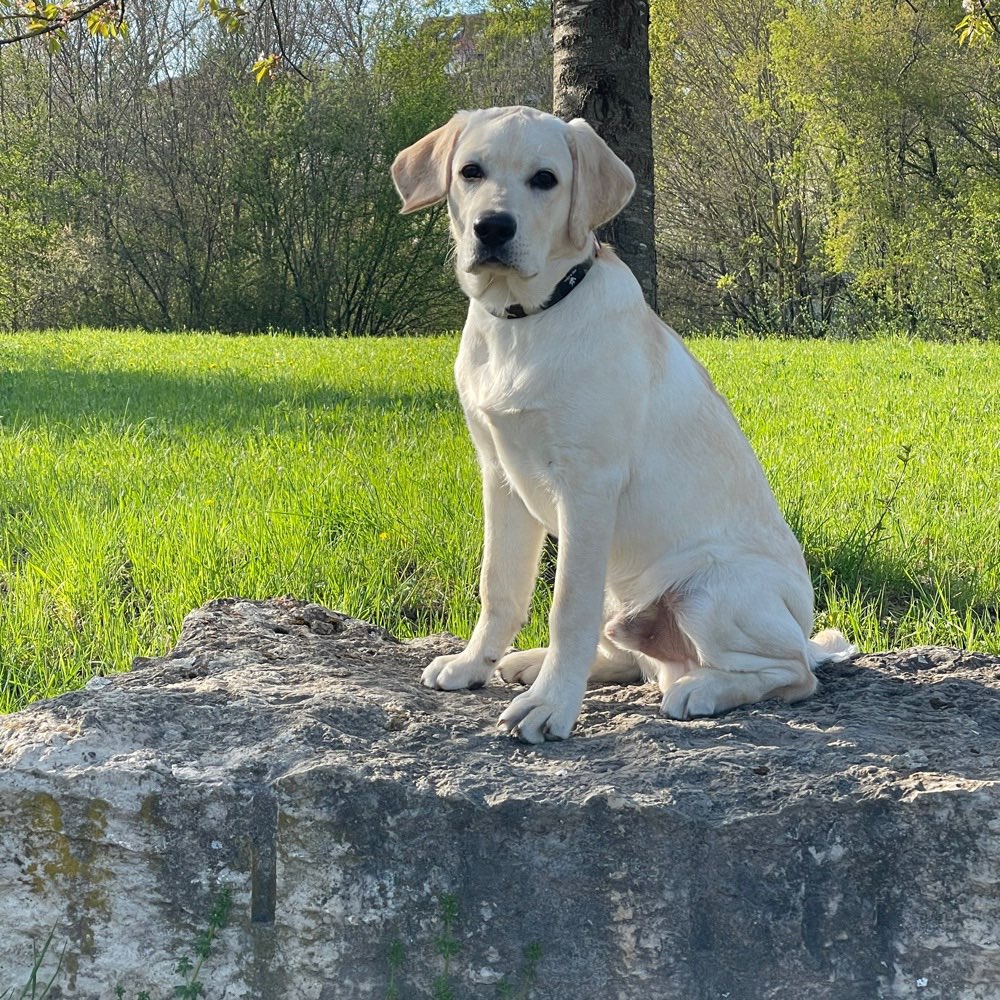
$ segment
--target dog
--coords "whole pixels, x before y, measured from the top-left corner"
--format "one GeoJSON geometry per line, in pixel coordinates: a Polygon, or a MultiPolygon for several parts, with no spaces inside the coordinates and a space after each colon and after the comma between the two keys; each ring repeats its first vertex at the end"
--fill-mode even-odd
{"type": "Polygon", "coordinates": [[[498,668],[502,679],[531,685],[504,710],[497,725],[530,744],[567,738],[578,718],[587,684],[654,679],[662,692],[661,714],[680,721],[775,697],[794,702],[815,692],[814,666],[855,652],[841,633],[831,628],[810,639],[814,595],[801,548],[782,516],[756,456],[704,368],[648,306],[633,274],[594,234],[627,204],[635,188],[633,173],[582,118],[567,122],[528,107],[507,107],[459,113],[396,156],[391,172],[405,214],[446,200],[459,284],[470,300],[455,367],[458,392],[480,464],[483,484],[484,550],[480,582],[481,615],[463,652],[435,658],[421,675],[424,686],[445,690],[482,687],[498,668]],[[527,616],[546,532],[559,539],[548,648],[507,653],[527,616]]]}

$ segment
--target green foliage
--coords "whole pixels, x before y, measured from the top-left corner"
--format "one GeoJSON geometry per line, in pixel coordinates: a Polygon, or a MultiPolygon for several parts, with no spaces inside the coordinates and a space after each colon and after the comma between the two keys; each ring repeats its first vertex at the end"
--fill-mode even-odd
{"type": "Polygon", "coordinates": [[[35,180],[44,162],[38,135],[29,122],[25,127],[9,134],[0,161],[0,233],[0,329],[17,327],[26,307],[39,288],[42,256],[55,228],[52,223],[45,220],[44,190],[35,180]]]}
{"type": "Polygon", "coordinates": [[[485,33],[491,36],[524,40],[544,32],[549,27],[551,19],[551,4],[534,0],[489,0],[484,6],[486,17],[485,33]]]}
{"type": "Polygon", "coordinates": [[[252,68],[255,80],[259,85],[265,78],[275,80],[281,61],[280,55],[272,53],[273,54],[263,55],[254,63],[252,68]]]}
{"type": "MultiPolygon", "coordinates": [[[[386,172],[396,151],[462,107],[520,103],[551,107],[550,4],[537,0],[486,0],[477,13],[449,14],[454,5],[385,0],[372,4],[336,0],[304,12],[282,0],[265,5],[199,0],[195,15],[176,18],[183,39],[164,40],[151,9],[130,8],[130,34],[122,4],[0,0],[0,137],[0,329],[83,323],[170,328],[372,333],[439,329],[458,322],[459,300],[448,281],[446,227],[440,211],[402,219],[386,172]]],[[[811,336],[886,328],[945,339],[1000,337],[998,224],[1000,84],[994,0],[966,0],[961,9],[932,0],[713,0],[705,5],[656,0],[650,5],[659,255],[667,318],[683,329],[734,321],[749,329],[811,336]]]]}
{"type": "Polygon", "coordinates": [[[184,956],[179,959],[175,970],[184,980],[174,988],[174,996],[179,1000],[195,1000],[204,994],[204,987],[199,978],[204,963],[210,957],[215,940],[219,932],[227,926],[232,908],[231,889],[225,885],[219,892],[210,911],[207,926],[197,937],[193,946],[195,958],[184,956]]]}
{"type": "Polygon", "coordinates": [[[484,13],[451,19],[452,34],[461,34],[459,46],[468,45],[469,51],[463,57],[461,47],[451,65],[452,82],[460,94],[460,103],[465,107],[482,107],[524,104],[551,111],[552,98],[551,3],[540,0],[489,0],[482,5],[484,13]]]}
{"type": "MultiPolygon", "coordinates": [[[[208,12],[223,30],[234,33],[241,30],[248,15],[247,9],[242,3],[228,4],[222,3],[218,0],[198,0],[199,8],[208,12]]],[[[259,64],[265,60],[261,59],[255,66],[259,64]]]]}
{"type": "Polygon", "coordinates": [[[900,467],[891,480],[885,495],[876,497],[877,508],[871,522],[862,521],[855,525],[846,536],[843,547],[850,561],[838,568],[845,577],[856,578],[865,572],[870,555],[888,539],[887,528],[895,514],[896,505],[913,453],[912,445],[904,443],[900,447],[896,457],[900,467]]]}
{"type": "Polygon", "coordinates": [[[316,72],[313,82],[286,76],[265,92],[244,91],[235,96],[241,131],[236,141],[244,152],[233,174],[231,191],[241,204],[240,238],[259,268],[232,298],[252,303],[255,310],[245,325],[378,335],[435,321],[457,301],[444,261],[446,242],[441,212],[403,218],[388,172],[395,152],[452,115],[454,108],[443,70],[446,53],[404,38],[387,40],[376,52],[371,64],[357,63],[316,72]]]}
{"type": "Polygon", "coordinates": [[[755,329],[810,334],[832,329],[845,334],[884,324],[932,338],[1000,336],[995,302],[1000,262],[995,199],[1000,183],[994,152],[1000,139],[1000,69],[986,46],[955,46],[952,10],[933,2],[899,5],[883,0],[816,4],[813,0],[716,0],[707,7],[660,0],[652,8],[653,83],[658,125],[658,193],[663,241],[660,251],[673,301],[667,315],[702,325],[711,313],[755,329]]]}
{"type": "Polygon", "coordinates": [[[331,49],[322,55],[312,45],[309,63],[290,35],[284,42],[309,75],[278,72],[290,60],[262,54],[255,71],[274,80],[262,88],[248,79],[246,50],[262,27],[242,8],[209,3],[203,20],[231,17],[222,31],[200,30],[187,41],[183,65],[147,47],[152,36],[145,30],[119,43],[115,57],[94,63],[68,45],[60,49],[57,78],[33,50],[7,51],[0,60],[0,194],[9,209],[0,215],[0,329],[66,325],[82,320],[157,328],[252,330],[275,328],[372,335],[453,325],[461,305],[446,264],[447,235],[442,212],[402,218],[388,169],[399,149],[448,118],[455,109],[455,90],[446,70],[451,51],[448,39],[428,38],[404,0],[385,0],[376,12],[345,7],[343,28],[330,27],[331,49]],[[72,88],[73,100],[64,100],[62,80],[72,88]]]}
{"type": "Polygon", "coordinates": [[[405,963],[405,950],[401,942],[397,939],[390,944],[389,955],[389,981],[385,1000],[400,1000],[399,983],[399,978],[405,963]]]}
{"type": "Polygon", "coordinates": [[[537,980],[538,974],[538,969],[542,956],[541,944],[533,942],[524,947],[522,966],[514,982],[509,981],[505,976],[498,985],[498,996],[503,1000],[526,1000],[530,990],[537,980]]]}
{"type": "Polygon", "coordinates": [[[963,5],[963,9],[967,11],[966,16],[962,18],[954,28],[958,44],[972,46],[979,45],[985,47],[991,46],[994,42],[997,29],[997,23],[993,15],[992,0],[968,0],[963,5]]]}
{"type": "Polygon", "coordinates": [[[672,298],[667,313],[677,321],[715,309],[754,328],[809,334],[828,320],[834,283],[819,259],[814,206],[801,143],[802,113],[792,105],[775,75],[770,52],[772,24],[779,8],[773,0],[722,0],[709,8],[661,0],[651,8],[651,50],[656,128],[658,209],[662,239],[658,250],[672,298]]]}
{"type": "Polygon", "coordinates": [[[475,611],[476,547],[478,492],[474,458],[454,394],[451,372],[454,344],[450,340],[352,341],[81,333],[0,338],[2,417],[0,424],[0,590],[0,712],[82,683],[90,676],[125,667],[137,652],[168,649],[185,613],[210,598],[233,592],[256,596],[295,592],[391,625],[401,634],[419,634],[449,621],[458,629],[470,628],[475,611]],[[447,470],[448,490],[440,491],[440,470],[447,470]]]}
{"type": "Polygon", "coordinates": [[[817,624],[841,626],[862,649],[897,648],[930,641],[988,650],[1000,650],[1000,636],[993,611],[1000,588],[1000,502],[988,483],[1000,473],[1000,456],[980,431],[984,421],[995,423],[996,406],[988,387],[1000,369],[996,346],[930,344],[901,338],[860,343],[741,340],[697,345],[720,388],[732,399],[736,413],[764,463],[779,500],[802,543],[817,587],[817,624]]]}
{"type": "MultiPolygon", "coordinates": [[[[232,907],[231,889],[226,885],[217,894],[209,914],[207,928],[196,937],[193,947],[196,959],[183,955],[176,964],[175,971],[183,980],[174,987],[171,995],[178,1000],[194,1000],[205,995],[204,986],[199,977],[204,963],[210,956],[218,933],[228,925],[232,907]]],[[[39,982],[41,969],[52,943],[57,928],[53,927],[41,948],[36,950],[31,971],[24,987],[19,991],[13,991],[3,996],[0,1000],[45,1000],[60,975],[67,945],[64,945],[55,968],[46,982],[39,982]]],[[[116,1000],[125,1000],[127,990],[118,984],[113,990],[116,1000]]],[[[147,990],[140,990],[135,996],[135,1000],[152,1000],[151,995],[147,990]]]]}
{"type": "MultiPolygon", "coordinates": [[[[49,54],[55,55],[70,38],[70,29],[75,25],[81,25],[92,38],[107,41],[118,41],[127,38],[129,31],[124,0],[106,0],[43,2],[39,0],[0,0],[0,47],[40,39],[49,54]]],[[[224,30],[235,32],[241,29],[249,11],[241,4],[227,5],[215,0],[199,0],[198,7],[210,14],[224,30]]]]}
{"type": "Polygon", "coordinates": [[[956,59],[951,42],[952,21],[946,10],[932,6],[895,8],[879,0],[868,0],[859,16],[856,5],[792,6],[773,29],[775,66],[793,104],[804,113],[804,130],[812,147],[810,164],[824,207],[823,251],[829,268],[851,277],[845,298],[854,312],[891,319],[911,331],[940,336],[997,335],[994,285],[1000,266],[995,209],[981,198],[984,183],[995,192],[999,179],[994,158],[982,152],[997,139],[993,118],[1000,102],[997,69],[983,53],[965,52],[956,59]]]}
{"type": "Polygon", "coordinates": [[[120,39],[127,37],[128,27],[124,19],[124,3],[119,0],[94,0],[88,3],[66,0],[59,2],[41,2],[37,0],[0,0],[0,46],[40,39],[50,54],[56,54],[67,39],[70,26],[79,22],[93,38],[109,40],[120,39]]]}

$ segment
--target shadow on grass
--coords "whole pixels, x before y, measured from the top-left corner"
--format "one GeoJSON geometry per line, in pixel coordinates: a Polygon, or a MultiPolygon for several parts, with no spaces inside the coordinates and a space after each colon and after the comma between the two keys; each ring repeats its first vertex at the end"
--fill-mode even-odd
{"type": "Polygon", "coordinates": [[[925,644],[948,645],[968,650],[1000,651],[1000,606],[983,601],[972,574],[905,553],[893,556],[876,547],[859,560],[850,535],[840,539],[826,539],[826,544],[807,547],[806,555],[813,579],[817,615],[841,629],[866,652],[925,644]]]}
{"type": "Polygon", "coordinates": [[[8,429],[61,425],[85,427],[105,426],[123,430],[152,422],[167,429],[176,428],[241,430],[271,426],[291,412],[349,410],[375,414],[402,412],[418,415],[445,411],[459,413],[459,404],[453,388],[408,389],[400,392],[350,390],[335,386],[319,387],[299,384],[286,378],[256,379],[224,370],[188,375],[157,373],[31,368],[5,372],[0,362],[0,423],[8,429]]]}

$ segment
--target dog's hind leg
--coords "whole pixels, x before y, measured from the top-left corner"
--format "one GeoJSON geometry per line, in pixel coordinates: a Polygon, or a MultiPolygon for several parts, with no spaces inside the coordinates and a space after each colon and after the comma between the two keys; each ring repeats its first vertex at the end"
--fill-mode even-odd
{"type": "Polygon", "coordinates": [[[810,696],[818,684],[810,668],[807,634],[808,609],[796,590],[784,592],[783,582],[759,571],[748,580],[731,578],[714,591],[706,590],[681,600],[676,606],[677,622],[697,654],[698,662],[689,672],[675,681],[665,692],[660,712],[670,718],[681,719],[714,715],[741,705],[777,697],[791,703],[810,696]],[[787,600],[800,604],[795,615],[787,600]]]}
{"type": "Polygon", "coordinates": [[[597,657],[588,676],[588,685],[611,684],[630,684],[644,680],[644,675],[641,667],[635,656],[629,651],[617,648],[604,637],[598,645],[597,657]]]}
{"type": "Polygon", "coordinates": [[[738,706],[778,697],[788,702],[801,701],[813,693],[817,685],[815,677],[806,674],[805,660],[788,652],[783,660],[778,652],[754,654],[741,652],[730,657],[728,668],[698,667],[676,681],[665,694],[661,706],[661,714],[679,720],[720,714],[738,706]]]}
{"type": "Polygon", "coordinates": [[[619,648],[624,656],[631,652],[634,660],[640,664],[643,674],[657,683],[662,693],[666,693],[672,685],[699,663],[697,653],[678,622],[675,607],[679,599],[673,592],[668,591],[659,600],[637,612],[622,611],[610,619],[605,628],[605,643],[619,648]]]}

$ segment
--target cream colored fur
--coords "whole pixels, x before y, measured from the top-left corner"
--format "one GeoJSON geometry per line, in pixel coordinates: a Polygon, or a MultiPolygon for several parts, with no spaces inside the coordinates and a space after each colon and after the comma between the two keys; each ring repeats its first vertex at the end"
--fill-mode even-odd
{"type": "Polygon", "coordinates": [[[482,614],[464,651],[435,659],[424,671],[423,684],[443,690],[481,686],[494,674],[532,684],[501,714],[499,725],[529,742],[566,738],[578,717],[589,676],[593,680],[656,679],[663,694],[661,712],[675,720],[710,715],[765,698],[803,699],[815,691],[814,664],[853,651],[841,634],[830,629],[811,640],[812,589],[799,544],[787,526],[752,449],[707,374],[675,334],[648,309],[636,279],[612,251],[603,248],[580,285],[552,308],[517,319],[496,318],[512,302],[537,310],[568,270],[593,254],[593,230],[620,212],[635,188],[631,173],[582,119],[567,123],[531,109],[514,107],[461,113],[398,155],[392,173],[407,212],[447,199],[459,282],[471,301],[455,368],[457,386],[483,473],[485,545],[481,577],[482,614]],[[504,655],[527,616],[545,532],[558,536],[559,550],[548,648],[504,655]],[[500,211],[516,222],[516,232],[500,248],[484,248],[476,222],[500,211]],[[551,173],[557,183],[547,190],[537,184],[539,170],[551,173]]]}

